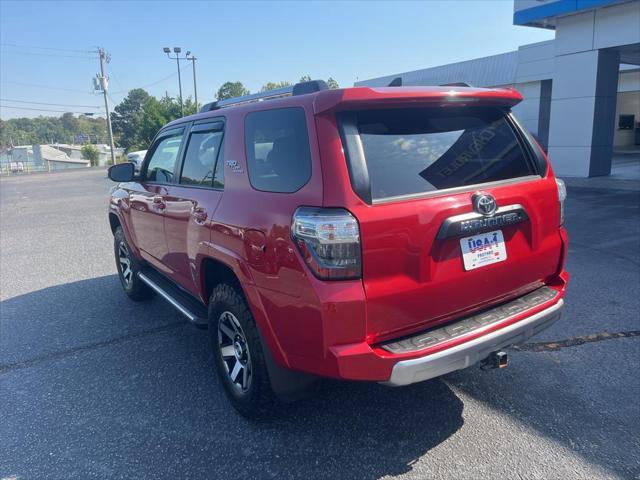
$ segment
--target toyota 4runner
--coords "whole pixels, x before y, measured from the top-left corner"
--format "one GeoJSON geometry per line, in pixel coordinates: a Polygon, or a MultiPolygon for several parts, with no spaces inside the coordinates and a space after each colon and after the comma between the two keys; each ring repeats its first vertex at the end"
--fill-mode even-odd
{"type": "Polygon", "coordinates": [[[218,375],[235,409],[252,418],[269,412],[277,398],[291,398],[317,376],[406,386],[484,361],[502,367],[507,359],[503,349],[533,336],[559,319],[569,274],[563,268],[568,245],[563,223],[564,184],[555,178],[543,150],[509,110],[523,98],[512,89],[477,89],[458,86],[327,89],[323,81],[313,81],[274,91],[206,104],[200,113],[173,121],[158,132],[137,175],[131,163],[112,166],[108,176],[119,184],[111,190],[108,215],[115,242],[115,258],[122,286],[133,301],[160,295],[195,324],[207,325],[218,375]]]}

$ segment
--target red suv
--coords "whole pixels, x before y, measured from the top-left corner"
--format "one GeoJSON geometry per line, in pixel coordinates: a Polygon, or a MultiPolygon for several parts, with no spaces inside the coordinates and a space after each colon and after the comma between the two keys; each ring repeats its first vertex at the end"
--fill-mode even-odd
{"type": "Polygon", "coordinates": [[[455,86],[327,89],[323,81],[311,81],[289,88],[207,104],[200,113],[171,122],[156,135],[137,176],[131,163],[112,166],[108,177],[120,183],[110,192],[109,219],[114,236],[117,267],[124,291],[135,301],[159,294],[194,323],[208,325],[217,371],[233,406],[246,416],[266,414],[277,398],[291,398],[316,376],[372,381],[398,386],[425,380],[484,361],[503,367],[507,357],[501,350],[535,335],[560,317],[568,275],[563,268],[568,244],[563,222],[564,184],[555,178],[544,152],[509,110],[523,98],[512,89],[478,89],[455,86]]]}

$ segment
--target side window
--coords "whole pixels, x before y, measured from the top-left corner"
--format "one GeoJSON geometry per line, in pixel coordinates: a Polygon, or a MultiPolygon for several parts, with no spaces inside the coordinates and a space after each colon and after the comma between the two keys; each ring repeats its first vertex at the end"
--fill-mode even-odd
{"type": "Polygon", "coordinates": [[[222,131],[197,131],[191,133],[188,144],[179,184],[201,186],[212,186],[214,175],[214,171],[223,135],[222,131]]]}
{"type": "Polygon", "coordinates": [[[248,114],[245,121],[245,141],[249,178],[252,185],[255,189],[263,191],[289,193],[294,192],[306,184],[311,175],[311,157],[304,109],[296,107],[255,112],[248,114]]]}
{"type": "Polygon", "coordinates": [[[174,172],[182,139],[182,130],[176,130],[175,133],[162,138],[155,148],[151,158],[148,163],[146,170],[146,179],[153,182],[168,183],[173,183],[174,172]]]}

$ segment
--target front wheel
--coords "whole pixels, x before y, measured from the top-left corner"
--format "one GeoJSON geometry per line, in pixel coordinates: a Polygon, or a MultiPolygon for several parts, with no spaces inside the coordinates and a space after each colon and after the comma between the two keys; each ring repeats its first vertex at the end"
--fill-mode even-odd
{"type": "Polygon", "coordinates": [[[221,284],[214,288],[210,298],[209,309],[209,331],[217,373],[226,393],[234,408],[245,417],[252,419],[264,418],[271,414],[277,400],[271,388],[262,345],[254,320],[242,294],[229,285],[221,284]]]}
{"type": "Polygon", "coordinates": [[[140,266],[136,259],[131,255],[131,251],[125,239],[122,227],[118,227],[114,233],[114,249],[115,257],[119,278],[122,286],[126,294],[135,301],[142,301],[151,298],[154,293],[147,285],[142,282],[138,276],[140,270],[140,266]]]}

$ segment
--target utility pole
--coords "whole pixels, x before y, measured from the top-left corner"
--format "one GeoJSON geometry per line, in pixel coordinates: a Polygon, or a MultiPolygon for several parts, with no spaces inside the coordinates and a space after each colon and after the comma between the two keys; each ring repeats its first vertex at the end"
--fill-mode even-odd
{"type": "Polygon", "coordinates": [[[198,110],[198,101],[197,94],[196,73],[196,63],[197,58],[194,56],[189,57],[191,53],[189,50],[186,54],[186,58],[190,60],[191,60],[192,64],[193,72],[194,94],[195,105],[196,107],[196,113],[198,110]]]}
{"type": "Polygon", "coordinates": [[[103,93],[105,106],[109,140],[112,165],[116,165],[115,150],[112,129],[108,98],[108,81],[105,75],[104,66],[105,61],[108,63],[111,57],[107,55],[104,49],[99,47],[98,51],[100,63],[100,71],[99,84],[103,93]]]}

